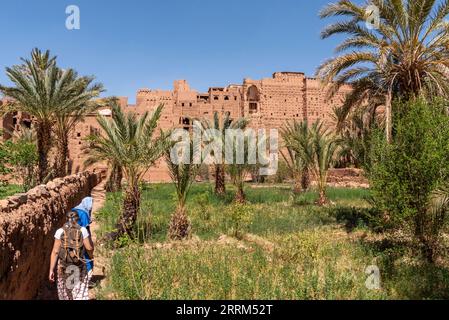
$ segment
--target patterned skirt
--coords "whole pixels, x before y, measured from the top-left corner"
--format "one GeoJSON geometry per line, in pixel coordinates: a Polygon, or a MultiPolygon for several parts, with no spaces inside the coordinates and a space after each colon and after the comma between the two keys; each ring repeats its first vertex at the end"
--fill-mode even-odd
{"type": "Polygon", "coordinates": [[[58,263],[57,274],[57,284],[58,294],[59,300],[89,300],[89,277],[85,263],[80,266],[71,265],[64,266],[60,263],[58,263]]]}

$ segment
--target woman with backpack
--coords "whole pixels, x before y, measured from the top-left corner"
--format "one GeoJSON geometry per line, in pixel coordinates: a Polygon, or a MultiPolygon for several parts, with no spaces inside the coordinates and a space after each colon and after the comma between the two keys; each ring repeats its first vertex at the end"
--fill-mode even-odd
{"type": "MultiPolygon", "coordinates": [[[[92,216],[93,202],[93,197],[89,196],[83,199],[79,205],[72,209],[72,211],[76,212],[79,218],[78,223],[81,227],[85,227],[88,231],[90,236],[91,234],[90,225],[92,221],[91,214],[92,216]]],[[[91,280],[93,273],[94,264],[93,266],[93,260],[90,260],[88,255],[86,252],[84,256],[86,260],[87,269],[89,277],[89,281],[91,280]]]]}
{"type": "Polygon", "coordinates": [[[58,229],[55,234],[55,240],[50,260],[49,281],[55,282],[55,270],[57,267],[57,282],[58,296],[60,300],[89,300],[88,290],[89,282],[85,255],[86,251],[88,255],[93,260],[93,255],[94,247],[89,233],[85,227],[81,227],[78,223],[79,217],[77,212],[72,211],[67,214],[67,221],[62,228],[58,229]]]}

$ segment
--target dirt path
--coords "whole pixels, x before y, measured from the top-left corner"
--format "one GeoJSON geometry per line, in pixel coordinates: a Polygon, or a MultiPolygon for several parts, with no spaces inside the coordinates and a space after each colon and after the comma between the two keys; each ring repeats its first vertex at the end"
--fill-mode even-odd
{"type": "MultiPolygon", "coordinates": [[[[99,226],[97,220],[95,216],[98,211],[102,208],[106,200],[105,180],[93,189],[91,194],[93,198],[94,202],[92,213],[92,220],[91,228],[92,238],[95,245],[95,251],[94,270],[92,278],[92,282],[93,282],[97,285],[105,278],[106,260],[102,257],[101,252],[102,251],[98,244],[97,239],[97,233],[99,226]]],[[[96,292],[95,288],[89,289],[89,296],[91,300],[96,300],[96,292]]]]}

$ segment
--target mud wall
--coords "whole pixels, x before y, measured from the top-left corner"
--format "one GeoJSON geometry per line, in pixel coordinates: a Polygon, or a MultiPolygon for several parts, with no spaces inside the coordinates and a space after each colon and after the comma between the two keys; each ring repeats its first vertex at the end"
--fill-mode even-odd
{"type": "Polygon", "coordinates": [[[30,299],[34,298],[40,286],[47,280],[48,274],[50,253],[53,245],[55,231],[64,224],[66,212],[78,204],[100,182],[104,175],[104,171],[88,171],[52,181],[45,185],[38,186],[24,194],[19,194],[0,201],[0,299],[30,299]]]}
{"type": "Polygon", "coordinates": [[[339,187],[354,188],[369,188],[369,181],[365,176],[363,170],[350,168],[343,169],[333,169],[329,170],[327,182],[329,186],[339,187]]]}

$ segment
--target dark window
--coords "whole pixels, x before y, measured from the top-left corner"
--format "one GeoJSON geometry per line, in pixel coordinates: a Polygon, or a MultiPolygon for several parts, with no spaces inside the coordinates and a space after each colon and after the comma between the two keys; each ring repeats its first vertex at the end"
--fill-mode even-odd
{"type": "Polygon", "coordinates": [[[257,113],[258,105],[258,104],[254,102],[250,102],[252,103],[249,103],[249,112],[250,114],[255,113],[257,113]]]}
{"type": "Polygon", "coordinates": [[[186,104],[182,103],[182,107],[186,106],[184,105],[186,104]]]}
{"type": "Polygon", "coordinates": [[[191,108],[193,104],[191,103],[189,105],[191,108]]]}
{"type": "Polygon", "coordinates": [[[229,96],[225,96],[224,100],[227,101],[229,100],[229,96]]]}
{"type": "Polygon", "coordinates": [[[79,131],[77,134],[77,137],[81,137],[81,133],[79,131]]]}
{"type": "Polygon", "coordinates": [[[214,100],[219,100],[219,97],[218,96],[214,96],[214,100]]]}

